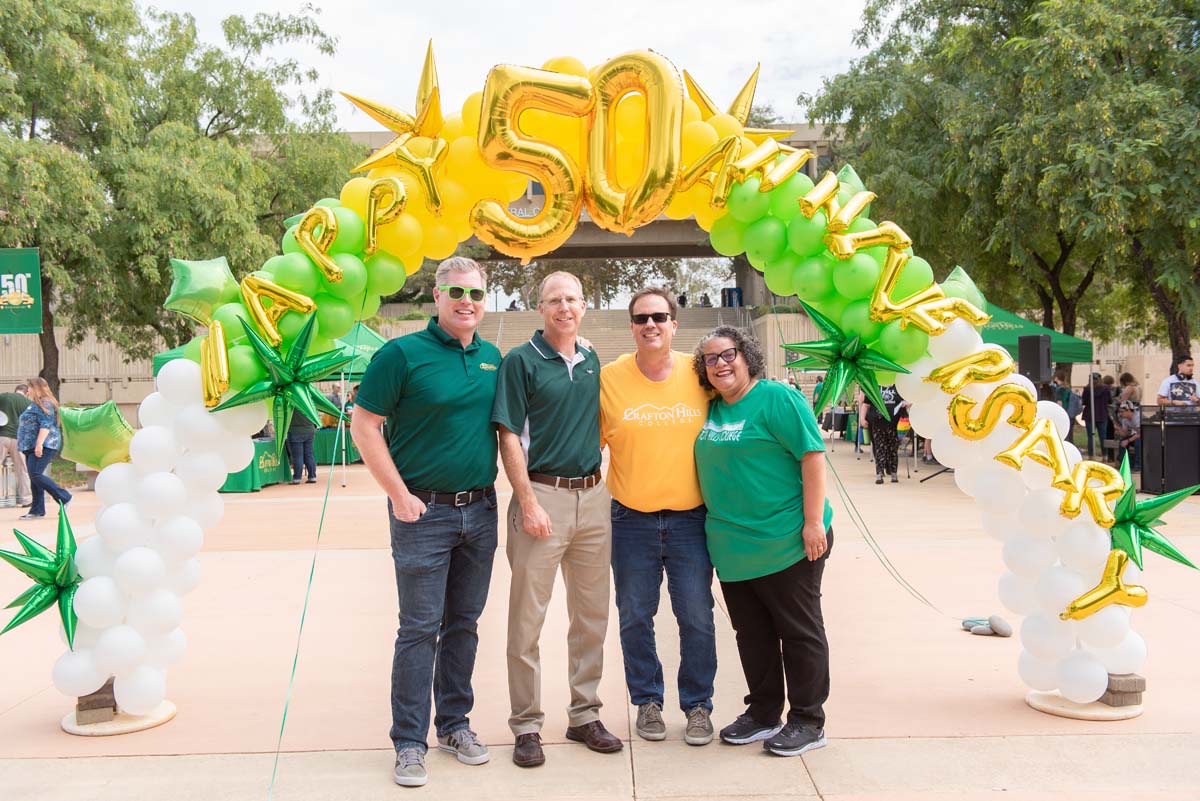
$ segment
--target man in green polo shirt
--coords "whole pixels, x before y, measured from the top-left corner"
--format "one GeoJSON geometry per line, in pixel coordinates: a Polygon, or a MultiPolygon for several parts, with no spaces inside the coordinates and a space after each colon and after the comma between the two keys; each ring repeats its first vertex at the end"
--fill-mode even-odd
{"type": "Polygon", "coordinates": [[[393,779],[402,786],[423,786],[427,781],[425,758],[432,692],[439,749],[456,754],[459,761],[473,766],[489,761],[488,750],[470,729],[468,715],[473,705],[472,677],[478,641],[477,622],[486,601],[497,542],[497,503],[493,485],[497,472],[497,440],[491,416],[501,358],[498,349],[475,333],[485,312],[486,275],[476,261],[455,257],[442,262],[435,273],[437,314],[425,330],[390,341],[375,354],[358,389],[350,432],[368,468],[387,496],[400,614],[392,671],[392,738],[397,754],[393,779]]]}
{"type": "Polygon", "coordinates": [[[19,384],[12,393],[0,393],[0,463],[6,456],[11,458],[17,481],[16,485],[17,499],[19,507],[29,507],[32,502],[31,488],[24,455],[19,451],[17,444],[17,436],[18,420],[21,414],[31,403],[27,395],[28,389],[25,384],[19,384]]]}
{"type": "Polygon", "coordinates": [[[508,511],[507,553],[512,570],[507,645],[511,715],[508,723],[516,739],[513,759],[518,766],[532,767],[545,762],[539,734],[545,719],[541,704],[539,638],[560,564],[568,595],[569,625],[568,644],[571,699],[566,736],[604,754],[619,751],[624,745],[600,723],[598,689],[603,667],[603,646],[608,623],[611,549],[610,496],[600,476],[599,405],[600,363],[595,353],[577,340],[586,305],[580,281],[571,273],[555,272],[543,279],[539,307],[546,327],[507,354],[501,368],[492,420],[499,425],[501,456],[515,495],[508,511]]]}

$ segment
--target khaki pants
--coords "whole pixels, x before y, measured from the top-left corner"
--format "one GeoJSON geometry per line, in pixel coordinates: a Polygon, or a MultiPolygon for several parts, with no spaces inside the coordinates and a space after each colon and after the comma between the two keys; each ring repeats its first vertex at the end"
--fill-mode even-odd
{"type": "Polygon", "coordinates": [[[17,439],[8,437],[0,437],[0,464],[6,456],[10,456],[12,460],[17,482],[17,496],[18,504],[29,504],[31,500],[31,489],[24,455],[17,450],[17,439]]]}
{"type": "Polygon", "coordinates": [[[604,642],[607,628],[610,600],[610,558],[611,548],[610,495],[603,483],[590,489],[573,491],[534,483],[533,491],[552,522],[552,535],[538,540],[523,531],[521,507],[515,496],[509,507],[507,553],[512,571],[509,606],[507,659],[511,713],[509,724],[514,735],[539,732],[543,724],[539,639],[560,564],[566,589],[569,621],[568,644],[570,699],[567,718],[573,727],[599,720],[598,686],[602,675],[604,642]]]}

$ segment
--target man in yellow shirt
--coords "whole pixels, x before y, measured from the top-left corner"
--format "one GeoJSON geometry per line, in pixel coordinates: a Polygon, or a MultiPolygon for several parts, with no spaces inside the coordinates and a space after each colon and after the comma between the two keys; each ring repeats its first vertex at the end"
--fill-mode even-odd
{"type": "Polygon", "coordinates": [[[639,707],[635,730],[645,740],[665,740],[663,668],[657,656],[653,623],[659,604],[663,573],[680,633],[679,703],[688,718],[683,739],[691,745],[705,745],[714,737],[710,720],[716,661],[711,565],[705,539],[705,510],[700,493],[692,448],[706,418],[709,398],[694,376],[690,356],[670,350],[676,328],[676,300],[664,289],[646,288],[634,294],[629,307],[636,350],[601,369],[600,427],[602,443],[610,448],[610,465],[607,482],[612,498],[612,560],[626,680],[632,702],[639,707]]]}

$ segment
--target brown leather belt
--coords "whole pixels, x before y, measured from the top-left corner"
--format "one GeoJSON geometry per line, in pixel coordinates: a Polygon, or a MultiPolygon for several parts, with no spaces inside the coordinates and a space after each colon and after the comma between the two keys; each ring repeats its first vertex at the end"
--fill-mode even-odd
{"type": "Polygon", "coordinates": [[[593,475],[572,478],[558,477],[540,473],[530,472],[529,477],[531,481],[561,489],[576,490],[590,489],[600,483],[602,479],[601,471],[597,470],[593,475]]]}
{"type": "Polygon", "coordinates": [[[481,500],[489,494],[494,495],[494,486],[456,492],[436,492],[413,488],[409,488],[409,492],[426,504],[436,504],[451,505],[457,507],[465,506],[481,500]]]}

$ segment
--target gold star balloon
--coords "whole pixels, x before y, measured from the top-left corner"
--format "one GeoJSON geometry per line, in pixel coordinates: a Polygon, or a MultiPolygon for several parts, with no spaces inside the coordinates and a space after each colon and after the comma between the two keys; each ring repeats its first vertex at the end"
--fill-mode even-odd
{"type": "Polygon", "coordinates": [[[77,544],[64,507],[60,505],[56,546],[54,552],[14,528],[14,534],[25,553],[16,553],[0,550],[0,557],[36,583],[8,604],[7,608],[21,608],[0,633],[2,634],[31,619],[53,606],[57,605],[69,646],[73,648],[73,640],[77,624],[77,618],[73,608],[73,600],[81,578],[73,561],[77,544]]]}
{"type": "MultiPolygon", "coordinates": [[[[760,65],[756,65],[755,69],[726,112],[742,125],[744,135],[756,144],[760,144],[768,139],[781,140],[795,132],[786,130],[746,127],[752,108],[760,69],[760,65]]],[[[701,120],[707,120],[714,115],[721,112],[714,102],[685,69],[683,74],[689,97],[699,106],[701,113],[701,120]]]]}
{"type": "Polygon", "coordinates": [[[1200,489],[1200,484],[1138,502],[1127,453],[1119,470],[1126,487],[1114,506],[1115,524],[1109,529],[1113,548],[1125,552],[1140,569],[1143,564],[1143,549],[1147,549],[1186,566],[1197,568],[1165,537],[1153,527],[1163,524],[1162,516],[1200,489]]]}

